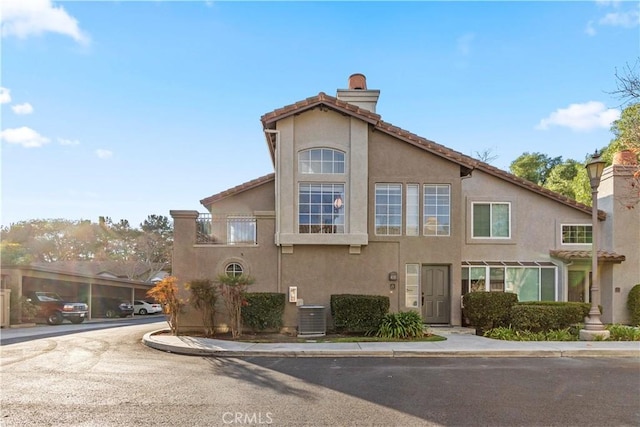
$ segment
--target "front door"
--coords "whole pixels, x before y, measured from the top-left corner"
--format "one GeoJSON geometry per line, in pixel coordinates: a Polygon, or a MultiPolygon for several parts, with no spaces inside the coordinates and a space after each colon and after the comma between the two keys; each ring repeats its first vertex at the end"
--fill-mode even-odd
{"type": "Polygon", "coordinates": [[[587,273],[584,271],[569,271],[568,274],[568,298],[567,298],[569,302],[586,302],[585,298],[586,280],[587,273]]]}
{"type": "Polygon", "coordinates": [[[450,323],[449,308],[450,308],[449,285],[449,267],[441,265],[424,265],[422,268],[422,313],[424,322],[428,324],[446,324],[450,323]]]}

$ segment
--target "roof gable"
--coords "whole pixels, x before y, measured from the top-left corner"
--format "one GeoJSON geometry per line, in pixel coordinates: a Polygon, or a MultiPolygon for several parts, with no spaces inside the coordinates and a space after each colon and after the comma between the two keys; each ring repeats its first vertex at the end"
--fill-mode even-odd
{"type": "MultiPolygon", "coordinates": [[[[372,125],[375,131],[380,131],[459,165],[467,172],[477,169],[522,188],[578,210],[585,213],[591,214],[591,207],[560,194],[544,188],[534,183],[497,168],[486,163],[468,156],[381,120],[381,116],[377,114],[320,92],[318,95],[275,110],[262,116],[261,120],[273,163],[275,164],[275,155],[276,135],[270,131],[276,129],[276,122],[285,118],[319,107],[325,107],[362,120],[372,125]]],[[[247,189],[241,189],[252,181],[226,191],[236,194],[239,188],[242,192],[247,189]]],[[[598,218],[603,221],[606,217],[606,212],[598,210],[598,218]]],[[[211,198],[200,201],[204,204],[211,198]]]]}
{"type": "Polygon", "coordinates": [[[275,174],[271,173],[239,185],[232,188],[219,193],[215,194],[204,199],[200,200],[200,202],[203,206],[207,207],[214,203],[226,198],[233,196],[257,187],[262,185],[268,182],[275,180],[275,174]]]}

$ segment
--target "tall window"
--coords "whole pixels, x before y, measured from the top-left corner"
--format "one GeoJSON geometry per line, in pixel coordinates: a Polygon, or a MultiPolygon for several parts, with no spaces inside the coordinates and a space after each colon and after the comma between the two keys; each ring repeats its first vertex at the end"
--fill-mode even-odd
{"type": "Polygon", "coordinates": [[[299,188],[299,233],[329,234],[334,233],[345,233],[344,216],[345,207],[344,184],[314,183],[300,183],[299,188]]]}
{"type": "Polygon", "coordinates": [[[256,244],[256,219],[252,216],[231,216],[227,218],[227,240],[228,244],[256,244]]]}
{"type": "Polygon", "coordinates": [[[401,235],[402,229],[402,184],[376,184],[375,189],[375,231],[376,235],[401,235]]]}
{"type": "Polygon", "coordinates": [[[231,263],[226,266],[225,271],[226,276],[235,277],[239,276],[243,274],[243,266],[238,263],[231,263]]]}
{"type": "Polygon", "coordinates": [[[450,185],[438,185],[426,184],[424,188],[423,234],[426,236],[446,236],[450,235],[450,185]]]}
{"type": "Polygon", "coordinates": [[[406,264],[406,276],[405,303],[406,307],[419,307],[419,284],[420,264],[406,264]]]}
{"type": "Polygon", "coordinates": [[[308,174],[341,174],[345,172],[345,156],[343,152],[336,150],[325,148],[315,148],[299,152],[299,173],[308,174]]]}
{"type": "Polygon", "coordinates": [[[592,225],[568,225],[562,224],[562,244],[592,244],[592,225]]]}
{"type": "Polygon", "coordinates": [[[473,203],[472,208],[472,214],[473,218],[472,223],[473,228],[472,235],[475,238],[510,238],[510,203],[473,203]]]}
{"type": "Polygon", "coordinates": [[[419,236],[419,185],[417,184],[407,184],[406,206],[406,236],[419,236]]]}

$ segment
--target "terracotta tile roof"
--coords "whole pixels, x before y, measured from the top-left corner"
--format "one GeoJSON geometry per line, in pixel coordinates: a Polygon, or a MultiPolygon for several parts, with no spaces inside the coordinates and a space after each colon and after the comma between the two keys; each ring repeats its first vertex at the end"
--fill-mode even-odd
{"type": "MultiPolygon", "coordinates": [[[[434,154],[440,156],[471,170],[477,169],[521,187],[591,215],[591,207],[578,202],[572,199],[537,185],[529,181],[518,177],[481,161],[468,156],[381,120],[381,116],[377,114],[361,108],[320,92],[318,95],[275,110],[262,116],[261,120],[265,131],[275,129],[276,122],[287,117],[318,107],[324,107],[359,118],[374,126],[375,130],[383,132],[434,154]]],[[[265,132],[272,160],[275,161],[275,135],[268,132],[265,132]]],[[[602,220],[606,219],[606,212],[598,210],[598,218],[602,220]]]]}
{"type": "Polygon", "coordinates": [[[223,199],[240,193],[256,187],[275,179],[275,174],[271,173],[244,183],[219,193],[213,195],[204,199],[200,200],[200,202],[203,206],[207,207],[213,203],[223,199]]]}
{"type": "MultiPolygon", "coordinates": [[[[592,255],[592,251],[584,250],[550,250],[549,254],[553,257],[568,261],[573,260],[591,260],[592,255]]],[[[597,252],[599,262],[609,262],[620,263],[626,260],[625,254],[623,255],[603,250],[598,250],[597,252]]]]}

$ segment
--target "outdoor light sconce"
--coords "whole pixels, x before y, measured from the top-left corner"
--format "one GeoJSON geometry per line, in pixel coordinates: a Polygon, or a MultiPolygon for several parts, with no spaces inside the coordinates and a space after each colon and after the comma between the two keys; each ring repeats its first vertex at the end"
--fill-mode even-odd
{"type": "Polygon", "coordinates": [[[393,271],[394,272],[390,272],[388,276],[389,281],[395,282],[396,280],[397,282],[397,272],[393,271]]]}

